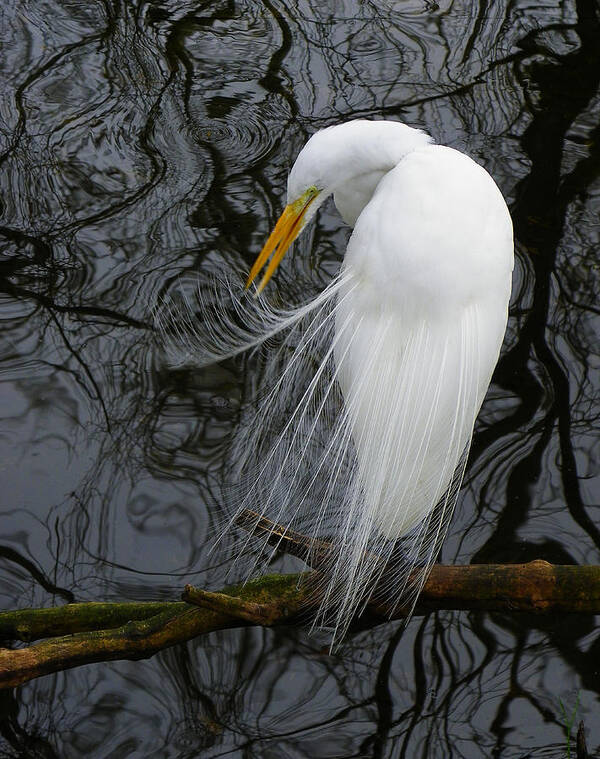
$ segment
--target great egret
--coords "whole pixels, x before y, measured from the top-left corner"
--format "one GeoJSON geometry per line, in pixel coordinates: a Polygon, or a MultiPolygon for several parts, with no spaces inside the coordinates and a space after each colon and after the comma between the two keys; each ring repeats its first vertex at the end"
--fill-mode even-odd
{"type": "Polygon", "coordinates": [[[247,488],[242,503],[313,538],[325,536],[334,546],[325,567],[321,566],[320,609],[315,623],[334,628],[334,641],[343,635],[353,614],[368,600],[378,583],[388,602],[413,605],[447,530],[462,479],[473,427],[498,357],[506,325],[513,264],[512,224],[504,199],[489,173],[462,152],[435,144],[426,133],[398,122],[357,120],[326,128],[311,137],[299,154],[288,177],[287,206],[251,270],[246,287],[250,287],[265,264],[269,262],[255,295],[262,292],[289,246],[331,194],[342,218],[353,228],[340,273],[316,299],[287,313],[273,310],[263,298],[239,300],[234,317],[217,308],[220,323],[203,346],[205,358],[220,358],[260,344],[268,337],[283,335],[272,359],[262,368],[265,394],[238,447],[239,473],[247,488]]]}

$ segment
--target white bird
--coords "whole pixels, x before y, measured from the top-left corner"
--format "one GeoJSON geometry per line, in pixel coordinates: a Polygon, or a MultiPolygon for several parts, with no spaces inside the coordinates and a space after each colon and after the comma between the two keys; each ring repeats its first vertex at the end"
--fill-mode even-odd
{"type": "Polygon", "coordinates": [[[339,275],[315,300],[287,312],[273,311],[264,298],[239,300],[234,318],[217,308],[220,323],[203,345],[205,359],[224,358],[279,334],[281,342],[264,369],[262,387],[270,386],[243,433],[235,455],[246,489],[240,508],[250,507],[310,537],[330,540],[334,547],[320,574],[318,625],[332,627],[335,642],[376,589],[391,604],[403,603],[410,611],[445,536],[462,479],[474,425],[500,351],[506,325],[513,264],[512,223],[505,201],[489,173],[463,153],[434,143],[426,133],[398,122],[357,120],[324,129],[310,138],[296,159],[288,178],[287,206],[250,272],[247,288],[270,258],[256,294],[262,291],[290,245],[330,195],[345,222],[354,227],[339,275]]]}

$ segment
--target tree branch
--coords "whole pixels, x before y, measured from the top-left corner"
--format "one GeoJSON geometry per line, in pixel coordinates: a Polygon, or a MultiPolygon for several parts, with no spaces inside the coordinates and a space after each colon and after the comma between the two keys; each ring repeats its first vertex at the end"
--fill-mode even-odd
{"type": "Polygon", "coordinates": [[[188,608],[184,602],[91,602],[87,603],[71,603],[55,607],[38,609],[32,608],[0,613],[0,641],[16,640],[28,642],[50,637],[115,627],[122,625],[131,620],[144,620],[166,610],[169,604],[175,609],[184,610],[188,608]]]}
{"type": "Polygon", "coordinates": [[[0,613],[0,631],[14,639],[38,637],[43,633],[86,631],[52,637],[24,648],[12,649],[0,648],[0,688],[13,687],[40,676],[99,661],[146,658],[161,650],[208,632],[248,624],[239,614],[239,607],[269,605],[272,623],[283,624],[293,619],[304,605],[306,594],[298,588],[299,575],[267,576],[242,587],[227,589],[221,594],[201,592],[197,595],[212,598],[223,596],[233,602],[221,612],[180,602],[146,603],[71,604],[57,609],[27,609],[22,611],[0,613]],[[99,629],[100,624],[120,626],[99,629]]]}
{"type": "MultiPolygon", "coordinates": [[[[55,636],[24,648],[0,649],[0,688],[14,687],[36,677],[94,662],[122,659],[146,658],[161,650],[214,630],[257,624],[267,626],[288,624],[298,621],[318,601],[300,575],[270,575],[242,586],[214,593],[185,586],[184,599],[191,602],[93,603],[69,604],[53,609],[32,609],[0,613],[0,634],[4,639],[31,640],[49,635],[55,636]]],[[[421,593],[415,614],[424,613],[432,609],[475,609],[509,613],[521,611],[543,614],[559,612],[600,613],[600,566],[560,566],[537,560],[527,564],[454,566],[434,565],[421,593]]],[[[402,618],[406,612],[381,604],[370,604],[368,624],[378,624],[384,618],[402,618]]]]}

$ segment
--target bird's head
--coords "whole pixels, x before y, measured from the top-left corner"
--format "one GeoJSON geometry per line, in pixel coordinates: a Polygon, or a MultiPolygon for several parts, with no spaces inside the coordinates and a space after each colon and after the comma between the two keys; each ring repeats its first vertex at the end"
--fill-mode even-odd
{"type": "Polygon", "coordinates": [[[313,135],[300,152],[288,177],[288,203],[252,268],[246,284],[248,288],[267,261],[271,258],[257,289],[257,294],[261,293],[292,243],[328,196],[334,194],[338,206],[338,195],[353,194],[359,198],[359,208],[368,200],[380,178],[397,164],[410,150],[430,142],[431,138],[419,130],[397,122],[383,121],[354,120],[326,128],[313,135]]]}

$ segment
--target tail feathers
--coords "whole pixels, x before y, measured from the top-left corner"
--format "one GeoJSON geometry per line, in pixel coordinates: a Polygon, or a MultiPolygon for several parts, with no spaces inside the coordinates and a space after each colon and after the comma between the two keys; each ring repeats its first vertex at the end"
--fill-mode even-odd
{"type": "MultiPolygon", "coordinates": [[[[390,316],[368,317],[354,305],[356,283],[347,271],[341,274],[310,304],[285,312],[271,309],[264,300],[237,299],[238,294],[228,285],[229,306],[222,306],[223,298],[201,296],[200,309],[206,327],[198,326],[190,311],[172,327],[174,308],[167,309],[159,321],[175,356],[186,362],[208,363],[269,343],[268,358],[261,362],[252,400],[245,407],[232,446],[228,479],[236,484],[231,524],[239,513],[249,509],[289,529],[315,540],[307,543],[307,562],[319,561],[319,571],[313,579],[320,604],[313,624],[332,629],[332,646],[343,637],[352,618],[375,593],[391,607],[401,604],[410,614],[429,569],[439,553],[458,496],[475,419],[492,368],[479,366],[479,314],[474,304],[451,325],[421,323],[411,330],[390,316]],[[320,539],[331,541],[332,547],[323,558],[320,539]]],[[[271,560],[279,544],[245,535],[238,550],[258,548],[252,573],[271,560]]]]}
{"type": "Polygon", "coordinates": [[[235,356],[258,347],[283,334],[285,338],[279,347],[280,352],[297,341],[294,330],[311,328],[317,331],[326,325],[322,318],[309,319],[311,314],[328,308],[331,300],[345,284],[348,278],[340,277],[334,279],[324,291],[308,303],[292,309],[275,309],[263,298],[255,298],[255,288],[248,290],[237,281],[232,281],[227,273],[191,283],[178,282],[166,298],[159,301],[152,307],[154,325],[161,339],[169,364],[176,366],[188,365],[200,368],[235,356]]]}

